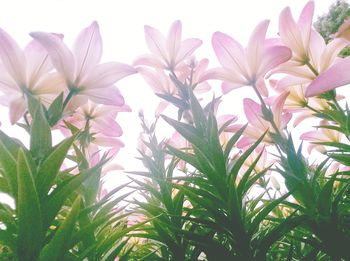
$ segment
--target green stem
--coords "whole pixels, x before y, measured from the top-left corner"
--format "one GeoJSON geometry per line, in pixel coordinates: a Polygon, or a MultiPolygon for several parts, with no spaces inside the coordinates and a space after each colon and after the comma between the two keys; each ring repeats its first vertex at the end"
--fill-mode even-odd
{"type": "MultiPolygon", "coordinates": [[[[285,140],[279,129],[274,121],[273,116],[271,117],[266,117],[266,119],[264,114],[263,117],[264,115],[265,120],[269,121],[275,132],[275,134],[277,134],[281,140],[285,140]]],[[[252,86],[259,99],[261,103],[262,108],[262,112],[264,112],[264,111],[272,113],[270,109],[268,108],[261,95],[257,89],[255,84],[252,85],[252,86]]]]}
{"type": "Polygon", "coordinates": [[[312,72],[312,74],[313,72],[315,76],[318,76],[320,74],[318,72],[309,61],[309,59],[306,63],[305,61],[305,65],[309,66],[308,67],[312,72]]]}
{"type": "Polygon", "coordinates": [[[63,103],[63,107],[62,110],[64,110],[68,104],[68,103],[71,99],[77,92],[74,88],[71,88],[68,94],[63,103]]]}

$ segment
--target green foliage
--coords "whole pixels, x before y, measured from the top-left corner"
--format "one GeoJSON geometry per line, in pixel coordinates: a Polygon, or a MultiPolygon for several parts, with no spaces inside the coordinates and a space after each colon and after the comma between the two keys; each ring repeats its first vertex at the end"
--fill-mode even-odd
{"type": "MultiPolygon", "coordinates": [[[[328,12],[321,16],[319,16],[314,24],[315,29],[320,33],[327,43],[332,40],[332,36],[337,32],[339,28],[342,24],[350,15],[350,7],[349,3],[345,0],[338,0],[330,6],[328,12]]],[[[350,55],[350,48],[346,47],[341,51],[340,56],[342,57],[346,57],[350,55]]]]}
{"type": "Polygon", "coordinates": [[[338,0],[330,6],[328,11],[327,13],[323,15],[318,17],[316,22],[314,24],[315,29],[321,34],[324,39],[328,42],[332,39],[332,35],[337,32],[340,26],[345,20],[347,18],[350,16],[350,6],[346,0],[338,0]]]}
{"type": "Polygon", "coordinates": [[[75,143],[79,138],[81,130],[73,130],[75,134],[65,139],[53,147],[51,139],[51,126],[62,116],[62,95],[60,95],[48,110],[32,97],[28,99],[32,121],[27,127],[31,136],[29,150],[21,143],[0,131],[0,164],[1,192],[7,193],[14,201],[14,208],[1,202],[0,207],[0,223],[2,227],[0,231],[0,260],[7,260],[29,261],[38,260],[82,260],[86,257],[90,260],[114,260],[116,256],[123,256],[121,252],[128,248],[124,236],[136,227],[125,228],[127,214],[122,211],[116,211],[114,207],[133,192],[125,193],[117,197],[114,195],[127,186],[125,184],[112,191],[99,201],[97,195],[99,191],[101,169],[108,160],[107,156],[102,157],[99,163],[91,168],[83,153],[76,156],[70,156],[72,147],[76,147],[75,143]],[[69,158],[78,166],[71,169],[62,170],[64,162],[69,158]],[[85,187],[85,182],[94,178],[94,187],[93,191],[85,187]],[[70,172],[76,169],[80,170],[76,175],[70,172]]]}

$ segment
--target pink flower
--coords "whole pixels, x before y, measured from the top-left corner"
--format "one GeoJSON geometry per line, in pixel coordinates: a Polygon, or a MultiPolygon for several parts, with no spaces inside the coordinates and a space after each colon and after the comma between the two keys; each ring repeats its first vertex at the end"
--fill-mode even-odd
{"type": "Polygon", "coordinates": [[[0,29],[0,56],[2,63],[0,73],[0,90],[5,94],[0,99],[1,103],[9,107],[10,115],[10,120],[12,124],[16,123],[23,115],[27,108],[26,100],[25,96],[29,94],[39,98],[45,104],[49,103],[64,89],[64,83],[62,78],[57,73],[50,73],[53,67],[45,49],[35,41],[31,41],[23,51],[12,38],[4,30],[0,29]]]}
{"type": "MultiPolygon", "coordinates": [[[[243,148],[251,144],[261,137],[265,131],[269,131],[271,134],[276,132],[269,121],[265,120],[262,111],[262,106],[249,98],[245,98],[243,102],[244,106],[244,110],[247,120],[249,124],[246,128],[244,132],[244,136],[237,144],[238,148],[243,148]]],[[[281,93],[272,103],[271,110],[273,113],[273,119],[275,124],[279,130],[285,129],[292,116],[290,113],[284,113],[283,108],[285,101],[289,93],[281,93]]],[[[228,131],[235,132],[244,125],[234,125],[226,129],[228,131]]],[[[268,144],[272,144],[273,143],[272,139],[270,135],[265,135],[263,141],[268,144]]]]}
{"type": "Polygon", "coordinates": [[[350,42],[350,20],[348,17],[339,28],[335,35],[334,36],[338,38],[342,38],[350,42]]]}
{"type": "MultiPolygon", "coordinates": [[[[186,102],[183,99],[181,92],[170,77],[162,70],[158,68],[152,69],[145,67],[136,68],[140,74],[156,94],[166,95],[174,97],[179,103],[178,105],[179,107],[186,102]]],[[[204,59],[198,62],[197,62],[192,59],[189,64],[185,62],[178,73],[177,79],[182,83],[184,88],[193,88],[196,94],[200,94],[209,91],[211,87],[207,82],[201,80],[202,76],[206,69],[208,65],[208,60],[204,59]]],[[[156,115],[158,115],[164,111],[169,104],[168,100],[162,100],[156,110],[156,115]]]]}
{"type": "Polygon", "coordinates": [[[300,65],[305,64],[309,59],[309,44],[311,35],[311,31],[312,21],[314,10],[314,1],[309,1],[305,6],[302,11],[297,22],[292,17],[290,8],[288,7],[282,10],[279,20],[279,31],[280,37],[282,42],[291,49],[293,53],[292,61],[302,64],[300,65]]]}
{"type": "Polygon", "coordinates": [[[181,22],[177,20],[171,26],[167,36],[166,37],[160,32],[156,29],[149,26],[145,26],[145,36],[148,47],[152,54],[148,55],[144,55],[138,58],[134,63],[136,65],[144,65],[156,68],[168,69],[169,70],[176,71],[183,61],[187,58],[202,44],[202,40],[191,38],[192,39],[181,40],[182,28],[181,22]]]}
{"type": "MultiPolygon", "coordinates": [[[[322,152],[326,151],[325,147],[316,143],[321,142],[335,142],[339,143],[341,141],[343,134],[335,130],[326,128],[319,128],[316,130],[310,131],[305,133],[300,136],[300,139],[310,141],[311,143],[308,148],[308,152],[311,153],[312,149],[316,148],[318,151],[322,152]]],[[[320,126],[326,126],[331,125],[330,123],[325,120],[320,121],[320,126]]]]}
{"type": "Polygon", "coordinates": [[[278,65],[290,59],[291,53],[287,47],[274,45],[273,42],[265,39],[267,29],[269,22],[267,19],[258,24],[251,36],[247,47],[244,49],[239,43],[229,36],[223,33],[219,32],[214,33],[212,40],[214,50],[220,62],[223,67],[209,70],[205,78],[208,79],[217,79],[225,81],[224,82],[222,87],[224,94],[236,88],[249,85],[256,86],[263,95],[267,97],[267,90],[263,78],[269,71],[278,65]]]}
{"type": "Polygon", "coordinates": [[[315,78],[308,87],[305,93],[305,96],[308,97],[316,96],[328,91],[332,90],[336,88],[350,83],[350,76],[348,70],[350,67],[350,57],[348,57],[335,64],[315,78]]]}
{"type": "MultiPolygon", "coordinates": [[[[276,73],[276,72],[280,73],[281,72],[289,74],[289,75],[283,78],[278,82],[276,87],[282,89],[286,87],[291,86],[302,84],[308,84],[333,65],[337,63],[341,58],[338,57],[339,52],[347,45],[346,41],[342,39],[333,39],[330,43],[326,45],[325,41],[322,37],[318,32],[312,30],[309,44],[310,48],[308,52],[308,65],[302,65],[298,64],[293,61],[288,62],[276,68],[273,72],[276,73]]],[[[314,95],[310,95],[308,86],[305,91],[305,95],[309,97],[314,95]]]]}
{"type": "Polygon", "coordinates": [[[90,26],[81,31],[77,38],[72,51],[67,47],[59,37],[48,33],[40,32],[34,32],[29,34],[35,39],[47,50],[51,58],[53,64],[56,69],[65,79],[67,85],[71,93],[75,95],[84,97],[85,101],[89,99],[97,103],[120,106],[124,104],[124,100],[118,89],[113,84],[117,81],[137,71],[134,68],[125,64],[113,62],[99,64],[102,54],[102,41],[97,22],[93,22],[90,26]]]}

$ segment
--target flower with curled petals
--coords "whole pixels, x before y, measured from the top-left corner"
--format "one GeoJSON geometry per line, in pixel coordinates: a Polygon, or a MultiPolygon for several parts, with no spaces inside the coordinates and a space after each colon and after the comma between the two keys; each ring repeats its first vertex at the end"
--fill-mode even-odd
{"type": "Polygon", "coordinates": [[[167,36],[165,37],[161,32],[154,28],[149,26],[144,26],[146,42],[148,47],[152,54],[148,55],[144,55],[138,58],[133,64],[137,66],[140,65],[144,65],[156,68],[167,69],[167,70],[176,71],[184,60],[190,56],[191,56],[194,51],[202,44],[201,40],[192,38],[183,40],[181,39],[182,31],[182,26],[181,22],[177,19],[171,26],[167,36]]]}
{"type": "Polygon", "coordinates": [[[124,104],[124,100],[118,89],[114,85],[115,82],[131,74],[136,73],[134,68],[125,64],[114,62],[104,63],[100,64],[102,53],[102,40],[97,22],[93,22],[90,26],[81,31],[76,40],[72,51],[68,48],[60,38],[51,34],[43,32],[34,32],[30,34],[37,41],[46,49],[50,56],[53,64],[56,69],[65,79],[66,83],[71,95],[75,97],[80,96],[80,100],[83,104],[88,99],[100,104],[120,106],[124,104]]]}
{"type": "Polygon", "coordinates": [[[247,47],[243,48],[238,42],[226,34],[219,32],[214,33],[212,40],[214,50],[222,67],[210,70],[207,73],[205,79],[217,79],[225,81],[222,86],[223,92],[226,93],[236,88],[249,85],[257,88],[262,95],[267,96],[267,90],[263,78],[269,71],[278,65],[285,62],[291,58],[291,51],[287,47],[276,45],[273,41],[269,41],[265,39],[267,29],[269,24],[269,20],[265,20],[258,24],[251,36],[247,47]]]}
{"type": "MultiPolygon", "coordinates": [[[[32,41],[22,50],[10,35],[7,34],[4,30],[0,29],[0,58],[2,63],[0,65],[0,89],[3,94],[0,98],[0,103],[9,107],[10,117],[10,121],[13,125],[22,117],[27,108],[26,95],[31,95],[40,99],[46,105],[50,103],[64,88],[64,81],[57,73],[51,72],[53,68],[47,52],[38,42],[32,41]]],[[[55,37],[61,37],[57,35],[55,37]]]]}

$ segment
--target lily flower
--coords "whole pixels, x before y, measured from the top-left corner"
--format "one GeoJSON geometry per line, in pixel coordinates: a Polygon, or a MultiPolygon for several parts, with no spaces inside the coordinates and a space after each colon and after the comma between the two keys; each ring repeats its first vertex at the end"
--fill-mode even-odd
{"type": "MultiPolygon", "coordinates": [[[[245,98],[243,101],[245,115],[249,124],[246,128],[244,132],[244,137],[240,139],[236,146],[239,148],[243,148],[253,143],[257,140],[267,131],[270,133],[275,133],[276,131],[269,121],[265,120],[263,114],[262,110],[262,106],[249,98],[245,98]]],[[[273,113],[273,119],[276,126],[279,130],[285,129],[292,116],[292,113],[284,113],[283,108],[285,101],[289,94],[287,92],[280,95],[272,102],[271,109],[273,113]]],[[[227,131],[235,132],[244,126],[238,123],[237,125],[230,126],[225,130],[227,131]]],[[[272,144],[273,142],[271,135],[267,134],[262,141],[268,144],[272,144]]]]}
{"type": "MultiPolygon", "coordinates": [[[[282,73],[280,72],[290,74],[278,81],[276,88],[279,89],[283,89],[290,86],[298,85],[302,84],[307,85],[315,79],[329,68],[331,68],[334,64],[336,65],[342,59],[338,57],[339,52],[348,44],[344,39],[336,38],[326,45],[325,41],[321,35],[312,29],[311,33],[310,44],[309,42],[310,49],[308,53],[308,64],[301,66],[292,61],[283,64],[275,69],[272,73],[282,73]]],[[[305,97],[315,96],[313,89],[309,90],[310,86],[307,86],[305,90],[305,97]]],[[[319,92],[315,95],[321,94],[323,92],[319,92]]]]}
{"type": "Polygon", "coordinates": [[[137,71],[134,68],[125,64],[114,62],[104,63],[100,64],[102,53],[102,40],[97,22],[93,22],[90,26],[81,31],[76,40],[72,51],[65,45],[61,38],[51,34],[43,32],[34,32],[30,34],[37,41],[46,49],[50,56],[53,64],[56,69],[64,78],[71,95],[76,96],[81,96],[85,98],[85,103],[88,98],[97,103],[109,105],[120,106],[124,104],[124,100],[118,89],[113,84],[117,81],[137,71]]]}
{"type": "Polygon", "coordinates": [[[201,40],[193,38],[184,40],[181,39],[182,31],[182,23],[178,20],[172,24],[168,33],[166,37],[159,31],[152,27],[148,26],[144,26],[146,42],[148,47],[152,54],[140,56],[134,63],[134,65],[144,65],[156,68],[166,69],[172,71],[176,71],[180,67],[182,62],[187,58],[192,55],[195,50],[202,44],[201,40]]]}
{"type": "Polygon", "coordinates": [[[27,108],[26,95],[30,94],[40,99],[45,104],[49,103],[64,89],[64,83],[61,77],[56,73],[51,72],[53,68],[47,52],[38,42],[32,41],[22,50],[11,36],[0,28],[0,58],[2,63],[0,65],[0,90],[4,95],[0,97],[0,103],[9,107],[10,117],[10,121],[13,125],[22,117],[27,108]]]}
{"type": "MultiPolygon", "coordinates": [[[[152,69],[145,67],[138,67],[137,69],[139,73],[153,90],[157,95],[164,95],[168,97],[168,99],[165,99],[159,103],[159,105],[156,110],[156,115],[158,115],[164,111],[171,102],[176,106],[180,108],[182,107],[186,107],[186,101],[183,100],[183,94],[175,84],[173,80],[162,70],[158,68],[152,69]]],[[[201,94],[210,90],[210,85],[206,82],[201,80],[202,75],[204,74],[206,69],[208,65],[208,59],[203,59],[197,62],[192,58],[189,64],[185,62],[181,69],[178,73],[177,79],[182,83],[184,88],[192,88],[196,94],[201,94]]]]}
{"type": "Polygon", "coordinates": [[[206,79],[217,79],[225,81],[222,86],[223,92],[226,93],[233,89],[248,85],[256,87],[262,95],[267,96],[267,90],[264,81],[265,75],[272,69],[290,59],[291,55],[291,52],[288,47],[276,45],[273,41],[269,41],[265,39],[267,30],[269,23],[267,19],[258,24],[251,36],[247,47],[245,48],[235,40],[226,34],[219,32],[214,33],[212,40],[213,47],[218,59],[222,66],[222,68],[218,68],[207,71],[206,79]]]}
{"type": "MultiPolygon", "coordinates": [[[[301,140],[306,140],[310,142],[311,143],[308,147],[308,153],[311,153],[312,149],[316,149],[321,152],[325,152],[326,150],[324,146],[316,143],[323,142],[333,142],[340,143],[343,136],[343,134],[335,130],[321,127],[323,128],[319,128],[316,130],[310,131],[303,134],[300,137],[301,140]]],[[[326,126],[330,125],[330,124],[327,120],[323,120],[320,122],[320,126],[326,126]]]]}
{"type": "Polygon", "coordinates": [[[309,58],[309,46],[311,34],[311,29],[314,10],[314,1],[309,1],[305,6],[302,11],[297,22],[293,19],[290,8],[286,7],[280,14],[279,23],[279,32],[281,41],[292,50],[293,54],[291,61],[297,62],[301,65],[305,64],[309,58]]]}
{"type": "Polygon", "coordinates": [[[305,93],[305,97],[310,97],[319,95],[323,93],[345,85],[350,83],[350,76],[348,70],[350,67],[350,57],[348,57],[333,65],[327,70],[322,73],[313,80],[308,87],[305,93]]]}

